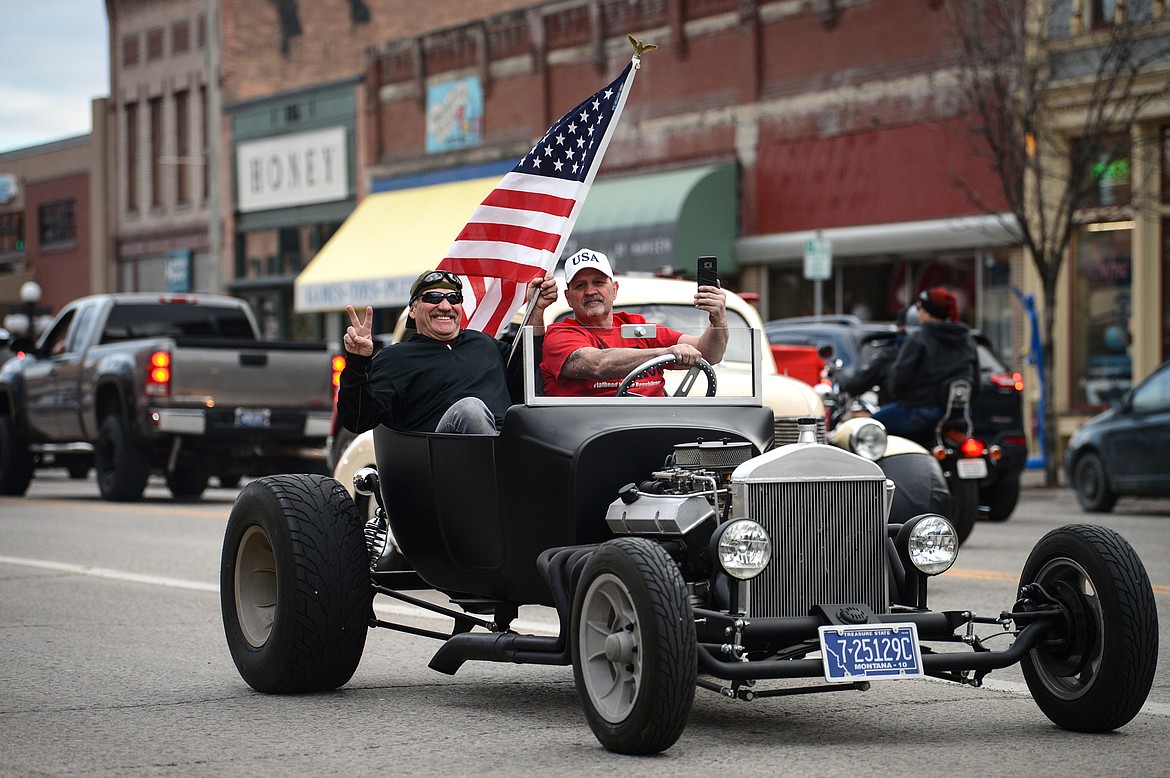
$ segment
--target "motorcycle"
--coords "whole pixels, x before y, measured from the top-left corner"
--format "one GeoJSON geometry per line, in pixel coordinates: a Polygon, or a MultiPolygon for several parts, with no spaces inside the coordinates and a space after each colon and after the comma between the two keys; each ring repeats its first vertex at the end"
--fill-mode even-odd
{"type": "MultiPolygon", "coordinates": [[[[815,388],[826,406],[828,442],[874,461],[896,487],[890,514],[890,522],[903,522],[924,513],[935,513],[949,517],[953,512],[953,500],[947,479],[940,463],[927,448],[905,437],[888,435],[883,425],[870,417],[877,408],[877,396],[871,389],[855,394],[846,391],[839,380],[842,376],[841,359],[831,360],[831,352],[825,349],[826,366],[823,379],[815,388]]],[[[959,543],[963,542],[973,529],[973,517],[969,524],[955,523],[959,543]]]]}

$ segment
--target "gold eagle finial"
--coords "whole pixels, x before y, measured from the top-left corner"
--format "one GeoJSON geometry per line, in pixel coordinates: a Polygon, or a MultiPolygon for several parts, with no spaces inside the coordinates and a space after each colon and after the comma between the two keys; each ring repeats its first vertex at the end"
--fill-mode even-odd
{"type": "Polygon", "coordinates": [[[628,40],[634,49],[635,51],[635,56],[640,58],[645,52],[648,52],[658,48],[656,44],[650,43],[645,43],[641,40],[634,38],[631,34],[627,34],[628,40]]]}

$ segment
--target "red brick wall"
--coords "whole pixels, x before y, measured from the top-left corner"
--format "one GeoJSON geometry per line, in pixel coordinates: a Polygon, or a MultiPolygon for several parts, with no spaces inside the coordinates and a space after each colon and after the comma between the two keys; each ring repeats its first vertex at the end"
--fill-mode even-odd
{"type": "MultiPolygon", "coordinates": [[[[602,1],[600,20],[587,3],[555,6],[543,19],[546,49],[540,50],[529,26],[511,22],[509,56],[526,50],[535,64],[492,77],[486,88],[484,154],[518,140],[530,142],[555,119],[622,69],[631,51],[620,43],[628,31],[642,38],[641,28],[672,31],[654,40],[661,49],[647,54],[602,169],[602,175],[738,159],[743,165],[743,234],[935,218],[981,212],[954,181],[961,179],[994,206],[1001,201],[997,184],[975,152],[977,140],[958,118],[960,101],[951,72],[956,60],[946,11],[930,0],[862,0],[841,6],[828,23],[816,4],[803,8],[788,4],[701,0],[632,3],[602,1]],[[690,37],[681,41],[680,15],[692,22],[690,37]]],[[[380,166],[407,163],[453,167],[462,163],[459,155],[430,159],[424,154],[425,120],[414,41],[400,40],[384,46],[367,79],[390,87],[399,97],[379,104],[377,141],[371,159],[380,166]]],[[[477,62],[477,37],[466,31],[421,39],[426,76],[442,75],[445,67],[467,67],[477,62]]],[[[488,20],[489,28],[508,27],[508,21],[488,20]]]]}
{"type": "Polygon", "coordinates": [[[90,293],[90,177],[87,172],[53,179],[31,182],[26,185],[26,248],[25,257],[43,291],[41,305],[50,308],[54,313],[71,300],[90,293]],[[75,240],[67,245],[44,248],[40,245],[40,225],[38,217],[40,206],[73,199],[76,228],[75,240]]]}
{"type": "Polygon", "coordinates": [[[358,74],[366,67],[366,49],[378,43],[447,27],[494,14],[532,5],[534,0],[442,0],[426,2],[415,0],[363,0],[369,11],[369,21],[354,24],[351,0],[222,0],[224,34],[222,56],[224,103],[260,97],[358,74]],[[299,34],[291,34],[295,25],[299,25],[299,34]]]}

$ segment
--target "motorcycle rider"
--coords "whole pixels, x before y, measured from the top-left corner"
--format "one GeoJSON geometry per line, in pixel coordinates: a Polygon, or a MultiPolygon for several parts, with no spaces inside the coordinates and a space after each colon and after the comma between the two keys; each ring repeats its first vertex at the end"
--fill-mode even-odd
{"type": "Polygon", "coordinates": [[[891,366],[885,386],[895,401],[883,405],[873,417],[883,423],[889,434],[920,440],[931,433],[943,414],[951,382],[964,378],[970,381],[973,393],[979,389],[979,364],[975,342],[966,325],[959,321],[957,301],[953,293],[940,286],[920,292],[915,304],[921,327],[907,336],[891,366]]]}

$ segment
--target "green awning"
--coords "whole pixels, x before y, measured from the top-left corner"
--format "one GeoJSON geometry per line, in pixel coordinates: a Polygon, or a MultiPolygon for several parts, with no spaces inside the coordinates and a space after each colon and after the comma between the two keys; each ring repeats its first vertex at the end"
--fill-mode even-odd
{"type": "Polygon", "coordinates": [[[584,246],[606,253],[618,272],[653,272],[668,266],[694,275],[697,256],[717,255],[721,274],[728,275],[737,268],[733,242],[738,232],[738,169],[733,163],[666,172],[597,180],[591,188],[562,256],[569,256],[584,246]]]}

